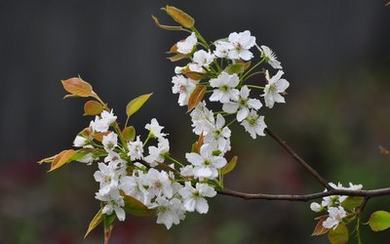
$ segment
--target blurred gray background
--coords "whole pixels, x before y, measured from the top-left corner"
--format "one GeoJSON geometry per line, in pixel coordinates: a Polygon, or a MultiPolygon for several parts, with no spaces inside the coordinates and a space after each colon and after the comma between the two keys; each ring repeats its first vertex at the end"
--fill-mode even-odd
{"type": "MultiPolygon", "coordinates": [[[[78,75],[91,83],[104,100],[109,102],[123,122],[125,105],[132,97],[154,91],[153,97],[132,121],[142,135],[144,124],[155,116],[168,130],[174,154],[181,158],[196,138],[191,134],[190,119],[176,102],[177,96],[171,94],[171,78],[175,64],[168,62],[165,53],[173,43],[183,38],[186,34],[160,30],[152,23],[151,14],[156,15],[164,24],[174,23],[159,9],[168,3],[185,10],[195,17],[197,27],[208,40],[216,40],[234,31],[250,30],[260,43],[272,47],[281,61],[291,86],[288,91],[287,103],[265,113],[267,123],[327,177],[334,181],[362,183],[369,188],[389,185],[390,157],[378,154],[378,145],[390,147],[390,84],[390,30],[390,8],[385,8],[383,1],[367,0],[320,1],[314,0],[292,1],[228,0],[200,1],[72,1],[4,1],[0,2],[0,86],[0,149],[0,243],[80,243],[89,220],[98,208],[98,204],[93,198],[97,186],[92,180],[93,168],[76,165],[69,166],[53,174],[45,174],[47,168],[34,164],[38,160],[70,147],[74,136],[89,123],[90,118],[81,118],[83,99],[61,99],[65,94],[59,81],[78,75]]],[[[154,218],[143,219],[130,217],[127,223],[119,225],[113,234],[113,243],[291,243],[292,237],[295,243],[326,243],[326,238],[310,238],[314,222],[307,204],[278,202],[246,201],[220,196],[212,202],[210,213],[206,216],[188,215],[185,222],[169,231],[154,223],[154,218]]],[[[253,192],[296,193],[322,190],[318,185],[269,138],[260,138],[254,142],[237,126],[233,136],[233,154],[238,154],[240,160],[237,170],[226,178],[226,183],[230,188],[253,192]]],[[[382,233],[371,233],[363,226],[363,239],[368,243],[385,243],[390,237],[389,231],[382,233]]],[[[389,206],[389,197],[371,201],[366,211],[389,206]]],[[[100,243],[101,233],[97,232],[84,243],[100,243]]]]}

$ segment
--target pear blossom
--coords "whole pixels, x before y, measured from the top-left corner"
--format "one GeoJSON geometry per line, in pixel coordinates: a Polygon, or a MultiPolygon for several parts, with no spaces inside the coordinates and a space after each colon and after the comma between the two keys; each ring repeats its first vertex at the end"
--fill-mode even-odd
{"type": "Polygon", "coordinates": [[[265,136],[264,129],[267,127],[264,121],[264,116],[259,116],[257,112],[255,110],[251,110],[249,114],[245,120],[241,122],[241,124],[250,135],[253,139],[256,139],[257,135],[261,136],[265,136]]]}
{"type": "Polygon", "coordinates": [[[174,223],[176,225],[180,223],[181,220],[184,220],[185,216],[185,211],[180,200],[176,198],[169,200],[159,197],[158,199],[157,197],[155,204],[151,207],[156,209],[157,211],[157,219],[156,223],[160,224],[164,224],[167,229],[170,229],[174,223]]]}
{"type": "Polygon", "coordinates": [[[187,54],[191,53],[197,43],[197,38],[195,33],[193,32],[192,31],[191,35],[184,39],[185,40],[180,41],[176,44],[177,50],[177,52],[183,54],[187,54]]]}
{"type": "Polygon", "coordinates": [[[117,147],[118,143],[118,135],[116,133],[112,132],[110,132],[110,133],[104,136],[103,135],[102,143],[106,151],[110,151],[117,147]]]}
{"type": "Polygon", "coordinates": [[[215,120],[213,112],[206,107],[206,103],[204,101],[200,103],[195,107],[195,108],[190,114],[192,123],[193,131],[196,135],[201,135],[201,134],[205,135],[209,133],[209,131],[211,131],[214,126],[215,120]]]}
{"type": "Polygon", "coordinates": [[[192,165],[187,165],[185,166],[180,168],[180,174],[185,177],[190,177],[194,176],[194,166],[192,165]]]}
{"type": "Polygon", "coordinates": [[[77,161],[83,163],[84,163],[88,165],[91,165],[94,161],[95,159],[92,153],[87,153],[87,154],[82,157],[82,158],[77,161]]]}
{"type": "Polygon", "coordinates": [[[259,48],[258,46],[258,48],[261,52],[261,57],[265,59],[265,61],[275,69],[282,69],[281,62],[277,60],[277,58],[274,52],[268,47],[264,45],[263,45],[259,48]]]}
{"type": "Polygon", "coordinates": [[[266,78],[268,82],[264,89],[264,93],[262,96],[264,97],[266,106],[271,109],[274,105],[274,103],[285,103],[285,98],[280,94],[285,92],[285,91],[289,86],[289,82],[286,80],[281,78],[284,73],[283,71],[279,70],[275,76],[271,77],[270,76],[268,70],[266,72],[266,78]]]}
{"type": "Polygon", "coordinates": [[[147,206],[150,205],[151,199],[151,195],[143,184],[143,177],[145,177],[143,173],[141,172],[140,171],[138,176],[135,175],[131,176],[125,176],[121,178],[119,187],[125,194],[134,198],[138,200],[147,206]]]}
{"type": "Polygon", "coordinates": [[[315,212],[319,212],[323,209],[322,205],[318,204],[317,202],[314,202],[310,204],[310,209],[315,212]]]}
{"type": "Polygon", "coordinates": [[[180,66],[176,66],[174,70],[175,74],[180,75],[178,74],[182,74],[183,70],[187,67],[186,66],[182,67],[180,66]]]}
{"type": "Polygon", "coordinates": [[[185,182],[185,186],[181,189],[179,193],[183,198],[184,207],[187,211],[192,212],[196,211],[201,214],[204,214],[208,212],[209,207],[207,201],[204,197],[212,197],[216,196],[217,192],[210,186],[206,184],[202,183],[196,183],[195,189],[190,182],[185,182]]]}
{"type": "Polygon", "coordinates": [[[144,185],[148,186],[148,191],[151,196],[155,196],[159,197],[164,196],[170,199],[173,195],[173,189],[171,185],[171,181],[169,178],[168,174],[164,171],[159,172],[159,171],[153,168],[150,168],[149,170],[142,179],[144,185]]]}
{"type": "Polygon", "coordinates": [[[178,102],[180,106],[184,106],[188,104],[188,101],[190,96],[194,90],[196,86],[197,82],[191,79],[187,78],[182,75],[177,75],[172,78],[172,82],[174,85],[172,88],[172,93],[175,94],[179,94],[178,102]]]}
{"type": "Polygon", "coordinates": [[[215,57],[214,56],[210,51],[207,52],[203,50],[198,50],[200,51],[196,51],[193,55],[192,63],[189,64],[189,69],[194,72],[203,73],[207,72],[206,71],[205,68],[207,69],[212,62],[213,62],[215,57]]]}
{"type": "Polygon", "coordinates": [[[149,163],[151,167],[155,167],[156,166],[160,163],[163,163],[165,160],[165,156],[169,151],[170,147],[169,145],[169,141],[165,138],[160,138],[159,142],[157,146],[150,146],[148,147],[149,155],[148,155],[143,159],[148,163],[149,163]]]}
{"type": "Polygon", "coordinates": [[[233,49],[229,51],[228,56],[230,59],[241,59],[247,61],[253,58],[253,54],[249,49],[256,45],[256,39],[253,35],[252,37],[250,31],[246,30],[247,31],[239,32],[240,33],[235,32],[231,33],[228,38],[228,41],[232,44],[234,48],[233,49]]]}
{"type": "Polygon", "coordinates": [[[329,216],[328,217],[322,224],[324,228],[331,229],[336,229],[339,224],[342,220],[344,218],[347,216],[346,212],[342,206],[338,206],[340,207],[330,207],[328,208],[328,212],[329,216]]]}
{"type": "Polygon", "coordinates": [[[90,122],[90,127],[91,127],[93,131],[100,132],[107,132],[111,124],[115,122],[117,118],[113,113],[112,109],[110,112],[106,111],[103,111],[100,115],[100,117],[98,116],[95,117],[95,120],[90,122]]]}
{"type": "Polygon", "coordinates": [[[236,117],[238,122],[240,122],[244,120],[249,114],[250,109],[258,110],[262,107],[262,103],[259,101],[261,100],[249,98],[250,89],[246,86],[243,86],[240,91],[238,99],[224,103],[222,108],[224,112],[231,113],[237,113],[236,117]]]}
{"type": "Polygon", "coordinates": [[[119,179],[120,175],[117,172],[113,164],[109,164],[107,165],[103,163],[98,163],[98,166],[99,170],[94,173],[94,178],[96,182],[99,182],[99,193],[105,195],[103,194],[107,194],[118,187],[119,183],[119,179]]]}
{"type": "Polygon", "coordinates": [[[129,156],[131,160],[139,160],[143,158],[143,154],[144,150],[143,147],[143,143],[140,138],[140,136],[137,136],[136,140],[128,143],[128,151],[129,149],[128,156],[129,156]]]}
{"type": "Polygon", "coordinates": [[[74,140],[73,142],[73,146],[76,147],[81,147],[85,146],[88,140],[84,137],[79,135],[77,135],[74,140]]]}
{"type": "Polygon", "coordinates": [[[220,101],[221,103],[225,103],[229,101],[230,100],[237,100],[239,95],[239,91],[236,88],[240,81],[238,75],[234,73],[234,74],[231,75],[224,71],[216,78],[212,79],[210,79],[210,86],[218,89],[214,89],[212,94],[209,98],[210,101],[220,101]]]}
{"type": "Polygon", "coordinates": [[[217,146],[218,149],[223,152],[226,152],[230,150],[230,142],[231,130],[227,127],[225,125],[225,120],[224,118],[221,114],[217,114],[216,120],[215,124],[211,130],[209,134],[208,132],[203,140],[207,143],[210,143],[215,142],[217,146]]]}
{"type": "Polygon", "coordinates": [[[165,136],[166,136],[166,134],[161,132],[164,127],[159,125],[158,121],[154,118],[153,118],[150,123],[145,125],[145,129],[149,130],[149,134],[150,133],[152,137],[157,138],[161,138],[165,136]]]}
{"type": "Polygon", "coordinates": [[[209,144],[203,144],[200,149],[200,154],[192,152],[193,153],[186,153],[186,158],[190,163],[194,165],[194,176],[200,178],[208,178],[213,179],[218,176],[218,169],[224,167],[227,163],[226,159],[221,156],[215,156],[212,152],[216,150],[209,144]]]}
{"type": "Polygon", "coordinates": [[[124,221],[126,216],[125,212],[123,208],[121,208],[125,206],[123,198],[120,194],[118,190],[117,189],[105,194],[101,194],[100,192],[96,193],[96,194],[95,198],[103,202],[105,202],[105,205],[102,210],[102,213],[106,215],[111,215],[114,211],[119,221],[124,221]]]}
{"type": "Polygon", "coordinates": [[[227,41],[223,40],[219,40],[214,43],[215,44],[215,48],[214,55],[219,58],[227,58],[229,54],[229,51],[233,49],[234,48],[233,44],[227,41]]]}

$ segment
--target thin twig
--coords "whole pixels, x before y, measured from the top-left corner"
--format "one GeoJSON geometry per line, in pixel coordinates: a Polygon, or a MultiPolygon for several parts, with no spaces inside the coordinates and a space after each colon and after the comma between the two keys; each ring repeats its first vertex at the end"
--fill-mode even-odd
{"type": "Polygon", "coordinates": [[[295,152],[287,143],[278,136],[271,130],[267,128],[266,127],[265,132],[273,139],[286,151],[291,155],[293,159],[294,159],[304,167],[318,182],[328,190],[332,190],[333,188],[329,185],[327,180],[323,177],[312,167],[295,152]]]}
{"type": "Polygon", "coordinates": [[[253,199],[274,200],[297,201],[307,202],[308,201],[321,198],[327,196],[337,195],[352,196],[360,196],[365,198],[364,205],[369,198],[379,197],[384,196],[390,196],[390,187],[385,187],[387,188],[382,188],[370,190],[350,190],[334,189],[327,191],[308,194],[276,194],[254,193],[247,193],[224,189],[217,192],[222,195],[226,195],[240,198],[248,200],[253,199]]]}

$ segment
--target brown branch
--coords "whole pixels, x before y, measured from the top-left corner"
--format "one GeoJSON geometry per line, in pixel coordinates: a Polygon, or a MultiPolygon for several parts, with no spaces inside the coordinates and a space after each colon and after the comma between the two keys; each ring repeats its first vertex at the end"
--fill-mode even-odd
{"type": "Polygon", "coordinates": [[[332,190],[333,188],[329,185],[327,180],[323,177],[312,167],[294,151],[285,141],[278,136],[271,130],[268,128],[266,128],[265,131],[268,135],[278,143],[287,153],[291,155],[291,157],[304,167],[318,182],[328,190],[332,190]]]}
{"type": "Polygon", "coordinates": [[[323,197],[335,195],[354,196],[358,196],[365,197],[365,203],[370,198],[385,196],[390,196],[390,187],[385,187],[387,188],[382,188],[370,190],[342,190],[334,189],[327,191],[308,194],[276,194],[254,193],[247,193],[241,192],[225,189],[218,191],[219,194],[224,195],[240,198],[247,200],[253,199],[274,200],[295,201],[299,201],[306,202],[312,200],[318,199],[323,197]]]}

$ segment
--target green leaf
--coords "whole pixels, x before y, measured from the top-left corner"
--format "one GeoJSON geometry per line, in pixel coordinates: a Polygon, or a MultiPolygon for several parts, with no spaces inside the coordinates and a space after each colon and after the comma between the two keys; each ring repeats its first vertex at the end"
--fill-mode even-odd
{"type": "Polygon", "coordinates": [[[363,203],[364,199],[364,197],[352,196],[350,196],[346,198],[341,204],[344,208],[348,210],[352,210],[358,207],[363,203]]]}
{"type": "Polygon", "coordinates": [[[184,12],[184,11],[172,6],[167,5],[163,10],[165,10],[168,15],[171,16],[174,21],[186,28],[190,28],[189,29],[193,27],[195,23],[195,20],[188,14],[184,12]]]}
{"type": "Polygon", "coordinates": [[[385,230],[389,228],[390,228],[390,212],[385,211],[381,210],[382,211],[377,211],[371,214],[370,218],[368,223],[372,230],[376,232],[385,230]]]}
{"type": "Polygon", "coordinates": [[[124,208],[126,212],[136,216],[144,216],[148,215],[152,213],[152,210],[148,209],[143,203],[136,199],[130,196],[125,195],[124,198],[125,204],[124,208]]]}
{"type": "Polygon", "coordinates": [[[336,229],[331,229],[328,234],[328,238],[331,244],[347,244],[349,239],[349,233],[347,228],[345,224],[344,223],[340,223],[337,227],[336,229]]]}
{"type": "Polygon", "coordinates": [[[145,103],[150,97],[153,93],[148,93],[150,94],[145,94],[135,98],[129,102],[126,108],[126,113],[128,117],[129,117],[139,110],[145,103]]]}
{"type": "Polygon", "coordinates": [[[236,64],[231,64],[226,67],[225,70],[227,73],[232,74],[236,73],[237,74],[243,73],[245,71],[246,65],[245,63],[234,63],[236,64]]]}
{"type": "Polygon", "coordinates": [[[133,126],[129,126],[129,127],[124,128],[122,132],[122,135],[126,141],[132,141],[134,140],[136,135],[136,131],[134,127],[133,126]]]}
{"type": "Polygon", "coordinates": [[[221,169],[221,174],[224,175],[225,175],[231,172],[236,167],[238,158],[239,157],[235,156],[221,169]]]}
{"type": "Polygon", "coordinates": [[[107,229],[113,224],[116,219],[116,214],[114,213],[110,215],[104,215],[104,228],[107,229]]]}
{"type": "Polygon", "coordinates": [[[86,233],[84,237],[84,240],[88,235],[88,234],[100,224],[103,220],[103,218],[102,209],[100,209],[95,215],[91,221],[88,228],[86,233]]]}

